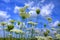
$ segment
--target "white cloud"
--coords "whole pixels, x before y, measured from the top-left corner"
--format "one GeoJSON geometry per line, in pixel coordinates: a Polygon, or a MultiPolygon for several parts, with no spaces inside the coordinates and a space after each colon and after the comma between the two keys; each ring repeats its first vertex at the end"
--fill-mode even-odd
{"type": "Polygon", "coordinates": [[[57,26],[59,22],[60,21],[56,21],[56,23],[55,21],[53,26],[57,26]]]}
{"type": "Polygon", "coordinates": [[[36,7],[30,7],[29,9],[33,11],[37,10],[36,9],[36,7]]]}
{"type": "Polygon", "coordinates": [[[59,21],[54,21],[56,22],[49,24],[53,27],[56,27],[58,25],[59,21]]]}
{"type": "Polygon", "coordinates": [[[18,13],[20,8],[19,6],[15,6],[14,11],[14,13],[18,13]]]}
{"type": "Polygon", "coordinates": [[[8,13],[4,11],[0,11],[0,21],[8,20],[7,19],[11,16],[7,14],[8,13]]]}
{"type": "Polygon", "coordinates": [[[34,2],[32,1],[33,2],[25,3],[25,6],[29,6],[29,7],[33,6],[34,2]]]}
{"type": "Polygon", "coordinates": [[[0,28],[0,32],[2,29],[3,28],[0,28]]]}
{"type": "Polygon", "coordinates": [[[25,6],[28,6],[28,9],[31,10],[35,10],[37,8],[35,7],[34,6],[34,1],[32,1],[28,3],[25,3],[25,6]]]}
{"type": "Polygon", "coordinates": [[[29,13],[31,17],[36,17],[37,15],[35,11],[30,11],[29,13]]]}
{"type": "Polygon", "coordinates": [[[42,6],[41,11],[41,15],[44,16],[49,16],[51,14],[54,7],[54,4],[50,3],[44,6],[42,6]]]}
{"type": "Polygon", "coordinates": [[[38,7],[31,7],[30,10],[35,11],[37,10],[35,9],[41,9],[38,7]]]}

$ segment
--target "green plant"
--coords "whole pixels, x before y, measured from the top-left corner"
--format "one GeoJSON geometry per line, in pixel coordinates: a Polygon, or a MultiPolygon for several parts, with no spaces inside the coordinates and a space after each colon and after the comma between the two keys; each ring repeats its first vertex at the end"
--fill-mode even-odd
{"type": "Polygon", "coordinates": [[[3,27],[3,31],[4,39],[5,40],[5,32],[4,27],[5,29],[6,22],[2,22],[0,23],[3,27]]]}

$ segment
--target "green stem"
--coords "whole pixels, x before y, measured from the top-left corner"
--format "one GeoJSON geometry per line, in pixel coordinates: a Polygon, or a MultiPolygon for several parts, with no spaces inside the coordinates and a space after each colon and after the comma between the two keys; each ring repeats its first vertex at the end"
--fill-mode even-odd
{"type": "Polygon", "coordinates": [[[3,27],[3,32],[4,40],[5,40],[5,36],[4,25],[3,27]]]}
{"type": "Polygon", "coordinates": [[[34,33],[33,29],[34,30],[32,25],[31,37],[35,36],[32,34],[34,34],[33,31],[34,33]]]}

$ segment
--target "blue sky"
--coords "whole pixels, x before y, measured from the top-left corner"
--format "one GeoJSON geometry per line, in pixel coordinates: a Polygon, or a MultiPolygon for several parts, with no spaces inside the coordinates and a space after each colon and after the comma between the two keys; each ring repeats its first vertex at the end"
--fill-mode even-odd
{"type": "Polygon", "coordinates": [[[53,21],[60,21],[60,18],[59,18],[60,17],[60,0],[22,0],[20,1],[20,0],[0,0],[0,11],[1,12],[0,15],[2,15],[3,16],[3,14],[6,14],[4,16],[6,16],[5,18],[4,17],[2,17],[2,21],[3,19],[15,19],[15,20],[20,20],[20,17],[18,16],[18,11],[20,7],[23,7],[24,5],[29,5],[30,7],[29,9],[32,9],[32,10],[30,10],[29,12],[32,12],[32,15],[34,15],[34,18],[36,15],[34,11],[32,11],[32,10],[35,10],[38,7],[41,9],[41,14],[40,13],[41,17],[49,16],[49,17],[52,17],[53,21]],[[44,10],[45,10],[45,11],[44,10]],[[4,13],[5,12],[5,13],[4,13]],[[33,12],[34,12],[34,13],[33,12]],[[34,14],[35,14],[35,15],[34,14]]]}
{"type": "MultiPolygon", "coordinates": [[[[24,5],[29,5],[29,9],[28,7],[29,11],[29,13],[33,13],[31,15],[32,18],[36,18],[34,19],[36,22],[36,19],[37,16],[35,12],[36,8],[42,9],[41,10],[41,14],[40,12],[39,16],[41,20],[37,19],[39,23],[40,22],[43,21],[44,24],[45,20],[47,22],[45,19],[45,16],[51,17],[53,20],[54,21],[50,24],[53,26],[56,26],[60,21],[60,0],[0,0],[0,21],[5,21],[10,19],[21,20],[21,19],[18,14],[19,13],[18,9],[19,11],[19,8],[26,6],[24,5]],[[55,25],[52,25],[53,24],[55,25]]],[[[39,26],[39,25],[38,24],[38,26],[39,26]]]]}
{"type": "Polygon", "coordinates": [[[33,1],[35,5],[34,6],[38,6],[39,3],[39,7],[43,7],[44,5],[48,5],[49,3],[52,3],[54,5],[54,8],[53,8],[51,13],[54,18],[54,19],[57,19],[60,20],[59,17],[60,17],[59,13],[60,13],[60,9],[59,8],[60,8],[60,3],[59,2],[60,2],[60,0],[32,0],[32,1],[31,0],[22,0],[20,1],[20,0],[0,0],[0,11],[4,11],[7,12],[7,14],[9,14],[10,15],[10,18],[16,19],[14,17],[16,17],[18,15],[14,13],[14,9],[17,6],[17,7],[23,7],[25,5],[25,3],[28,3],[33,1]],[[43,6],[42,5],[43,5],[43,6]]]}

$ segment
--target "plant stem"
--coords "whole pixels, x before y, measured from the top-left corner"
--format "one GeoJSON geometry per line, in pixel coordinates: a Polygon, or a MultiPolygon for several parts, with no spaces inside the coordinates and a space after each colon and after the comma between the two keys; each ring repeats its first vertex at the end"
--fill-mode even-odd
{"type": "Polygon", "coordinates": [[[5,40],[5,36],[4,25],[3,27],[3,32],[4,40],[5,40]]]}

